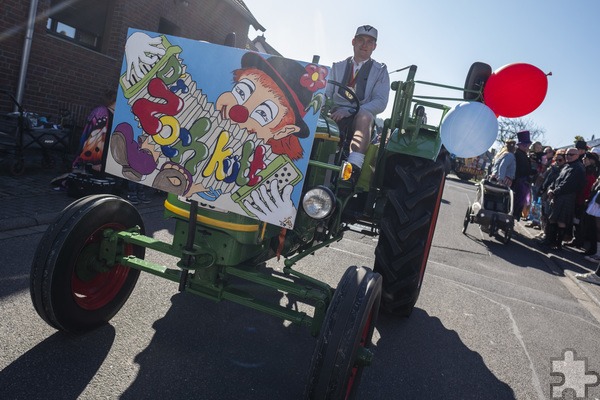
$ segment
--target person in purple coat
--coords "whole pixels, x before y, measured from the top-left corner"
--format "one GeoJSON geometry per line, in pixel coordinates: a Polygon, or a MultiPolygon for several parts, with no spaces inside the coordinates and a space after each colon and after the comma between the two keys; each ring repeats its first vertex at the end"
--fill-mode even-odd
{"type": "Polygon", "coordinates": [[[531,169],[531,163],[528,155],[529,147],[531,144],[530,135],[530,131],[521,131],[517,133],[518,140],[515,154],[516,166],[515,177],[512,186],[514,197],[513,216],[517,222],[521,218],[524,207],[529,203],[531,194],[530,183],[530,179],[536,171],[531,169]]]}

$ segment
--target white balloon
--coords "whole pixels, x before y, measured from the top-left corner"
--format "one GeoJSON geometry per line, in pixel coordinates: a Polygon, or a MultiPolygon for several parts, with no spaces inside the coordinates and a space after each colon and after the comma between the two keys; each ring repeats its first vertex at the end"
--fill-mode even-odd
{"type": "Polygon", "coordinates": [[[441,125],[440,132],[442,142],[449,152],[457,157],[466,158],[475,157],[480,155],[487,151],[494,143],[498,134],[498,121],[494,113],[489,107],[482,103],[478,102],[464,102],[459,104],[446,115],[441,125]]]}

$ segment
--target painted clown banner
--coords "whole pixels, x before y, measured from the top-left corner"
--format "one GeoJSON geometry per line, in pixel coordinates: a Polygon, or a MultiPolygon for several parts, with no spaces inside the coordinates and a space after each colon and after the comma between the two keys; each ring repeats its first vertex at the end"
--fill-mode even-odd
{"type": "Polygon", "coordinates": [[[318,65],[202,42],[155,33],[129,29],[105,171],[111,174],[196,201],[202,206],[248,216],[286,228],[293,228],[320,108],[323,102],[328,69],[318,65]]]}

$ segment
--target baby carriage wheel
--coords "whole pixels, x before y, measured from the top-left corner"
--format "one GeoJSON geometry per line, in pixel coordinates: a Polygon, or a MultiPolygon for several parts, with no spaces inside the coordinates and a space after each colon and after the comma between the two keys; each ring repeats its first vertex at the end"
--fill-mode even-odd
{"type": "Polygon", "coordinates": [[[507,229],[503,231],[503,235],[501,240],[503,244],[508,244],[510,241],[512,236],[513,230],[512,228],[507,228],[507,229]]]}
{"type": "Polygon", "coordinates": [[[472,208],[470,205],[467,209],[464,219],[462,233],[465,234],[467,230],[468,225],[471,221],[471,214],[472,208]]]}
{"type": "Polygon", "coordinates": [[[489,235],[490,237],[494,236],[497,232],[498,228],[497,224],[498,216],[495,214],[493,214],[491,218],[491,220],[489,228],[489,235]]]}

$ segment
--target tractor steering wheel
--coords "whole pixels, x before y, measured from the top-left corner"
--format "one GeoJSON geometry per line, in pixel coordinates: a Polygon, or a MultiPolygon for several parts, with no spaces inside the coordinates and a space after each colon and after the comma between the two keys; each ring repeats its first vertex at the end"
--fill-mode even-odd
{"type": "Polygon", "coordinates": [[[354,90],[347,86],[335,81],[329,80],[328,83],[338,87],[342,89],[337,92],[345,99],[352,103],[350,106],[340,105],[335,105],[336,108],[341,107],[347,108],[350,113],[350,117],[354,117],[358,112],[360,108],[360,103],[358,98],[354,90]]]}

